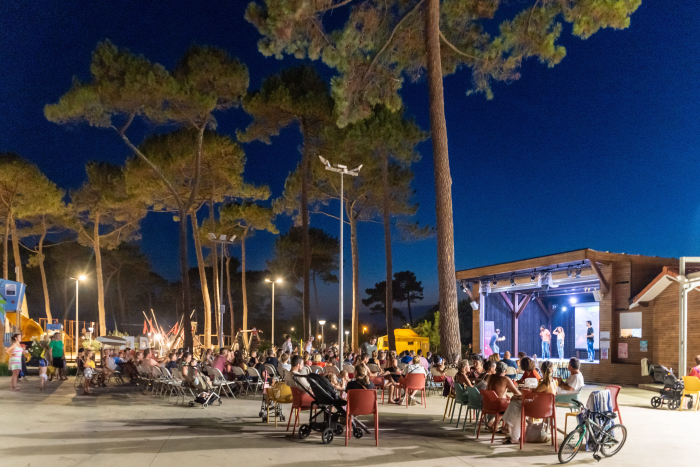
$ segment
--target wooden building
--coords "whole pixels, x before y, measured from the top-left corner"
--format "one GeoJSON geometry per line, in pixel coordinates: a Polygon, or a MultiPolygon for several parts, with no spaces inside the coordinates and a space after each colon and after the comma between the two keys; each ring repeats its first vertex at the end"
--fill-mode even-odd
{"type": "MultiPolygon", "coordinates": [[[[501,352],[508,350],[515,355],[520,350],[529,355],[543,356],[539,328],[543,325],[551,331],[560,326],[565,330],[564,357],[576,356],[580,358],[585,379],[590,382],[629,384],[649,383],[651,378],[641,376],[641,361],[645,358],[650,362],[677,369],[679,350],[679,310],[678,259],[613,253],[583,249],[557,254],[459,271],[456,277],[461,286],[480,306],[473,314],[473,349],[483,353],[490,344],[485,339],[486,327],[498,328],[505,340],[498,343],[501,352]],[[591,310],[597,309],[598,327],[596,340],[595,363],[586,363],[585,339],[576,329],[579,309],[586,311],[584,304],[591,310]]],[[[700,354],[700,291],[694,290],[688,293],[688,363],[694,362],[694,356],[700,354]]],[[[558,358],[556,336],[552,336],[551,359],[558,358]]]]}

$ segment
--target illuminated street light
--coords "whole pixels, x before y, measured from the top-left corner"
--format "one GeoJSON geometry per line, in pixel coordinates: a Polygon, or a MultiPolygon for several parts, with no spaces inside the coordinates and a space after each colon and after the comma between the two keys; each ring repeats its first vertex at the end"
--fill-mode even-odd
{"type": "MultiPolygon", "coordinates": [[[[219,349],[223,348],[223,316],[225,312],[225,306],[223,302],[223,283],[224,261],[224,245],[232,244],[236,237],[236,234],[229,237],[225,235],[221,235],[217,238],[216,234],[209,232],[208,237],[211,242],[221,245],[221,270],[219,286],[220,295],[219,298],[219,316],[220,320],[219,329],[219,334],[218,338],[219,349]]],[[[231,335],[232,339],[235,336],[231,335]]]]}
{"type": "Polygon", "coordinates": [[[75,357],[77,361],[79,334],[78,330],[79,316],[78,299],[79,295],[79,282],[86,281],[86,277],[83,273],[77,277],[79,278],[70,277],[70,279],[75,281],[76,285],[76,311],[75,336],[75,357]]]}
{"type": "MultiPolygon", "coordinates": [[[[269,278],[265,278],[265,282],[273,284],[272,285],[272,290],[271,311],[271,315],[272,319],[271,324],[272,327],[271,332],[271,345],[274,345],[274,295],[275,283],[281,283],[283,279],[279,278],[275,280],[270,280],[269,278]]],[[[293,327],[292,330],[293,332],[293,327]]]]}

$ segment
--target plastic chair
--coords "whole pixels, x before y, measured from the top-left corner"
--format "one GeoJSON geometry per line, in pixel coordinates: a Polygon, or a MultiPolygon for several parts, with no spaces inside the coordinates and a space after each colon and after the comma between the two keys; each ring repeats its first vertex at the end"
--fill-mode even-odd
{"type": "Polygon", "coordinates": [[[380,371],[380,369],[378,365],[369,363],[367,366],[372,373],[379,373],[380,371]]]}
{"type": "Polygon", "coordinates": [[[316,374],[322,374],[324,373],[324,369],[322,367],[315,365],[311,365],[313,366],[310,366],[311,371],[316,374]]]}
{"type": "Polygon", "coordinates": [[[338,375],[340,371],[338,368],[332,365],[328,365],[323,369],[325,370],[325,374],[333,374],[338,375]]]}
{"type": "Polygon", "coordinates": [[[479,390],[482,397],[482,406],[481,415],[477,422],[477,433],[476,438],[478,439],[480,435],[480,428],[483,422],[487,422],[486,416],[489,415],[495,416],[495,419],[492,432],[492,438],[491,443],[493,443],[497,429],[501,416],[508,406],[509,400],[498,398],[497,394],[492,390],[479,390]]]}
{"type": "Polygon", "coordinates": [[[444,375],[445,376],[449,376],[453,378],[456,377],[457,373],[457,369],[453,368],[449,368],[445,370],[444,375]]]}
{"type": "Polygon", "coordinates": [[[313,399],[307,394],[301,390],[296,388],[291,387],[292,397],[292,408],[291,408],[288,422],[287,431],[288,431],[293,415],[295,416],[295,423],[293,427],[293,435],[294,435],[299,418],[300,411],[310,411],[312,405],[313,399]]]}
{"type": "Polygon", "coordinates": [[[613,407],[613,411],[617,413],[619,420],[622,425],[622,420],[620,411],[617,399],[618,399],[618,395],[622,387],[613,385],[609,385],[605,387],[610,393],[612,401],[613,407]]]}
{"type": "Polygon", "coordinates": [[[698,412],[697,411],[700,404],[700,379],[695,376],[683,376],[684,388],[681,398],[680,410],[682,411],[686,395],[694,395],[696,398],[694,411],[698,412]]]}
{"type": "Polygon", "coordinates": [[[443,418],[443,422],[445,421],[448,411],[451,411],[454,404],[455,397],[455,393],[454,384],[453,380],[445,380],[444,384],[446,384],[449,386],[450,390],[449,394],[446,399],[446,404],[444,413],[443,418]]]}
{"type": "Polygon", "coordinates": [[[421,403],[427,410],[426,394],[425,383],[426,379],[426,375],[421,373],[416,373],[414,374],[409,374],[405,376],[400,378],[399,382],[399,386],[406,391],[406,407],[408,410],[408,391],[421,391],[421,403]]]}
{"type": "MultiPolygon", "coordinates": [[[[457,404],[461,405],[460,406],[458,414],[458,419],[456,423],[456,427],[458,427],[463,407],[468,404],[468,393],[460,383],[455,382],[454,387],[454,399],[450,421],[451,424],[453,419],[453,414],[457,404]]],[[[465,419],[467,416],[468,408],[466,413],[465,411],[465,419]]]]}
{"type": "Polygon", "coordinates": [[[556,452],[557,450],[557,442],[556,411],[555,406],[556,400],[554,394],[540,393],[524,393],[522,397],[520,449],[522,449],[525,442],[526,434],[526,417],[541,419],[550,419],[551,440],[556,452]]]}
{"type": "MultiPolygon", "coordinates": [[[[482,396],[478,389],[471,387],[467,387],[467,395],[468,399],[467,404],[468,412],[475,411],[475,420],[479,420],[483,404],[482,396]]],[[[466,426],[467,417],[465,416],[463,427],[463,431],[465,430],[466,426]]],[[[474,435],[477,436],[478,424],[474,429],[474,435]]]]}
{"type": "Polygon", "coordinates": [[[378,445],[378,417],[377,394],[375,390],[369,389],[352,389],[347,392],[347,408],[345,436],[345,445],[348,446],[348,442],[351,435],[352,421],[353,416],[362,415],[368,415],[372,414],[374,419],[375,441],[377,447],[378,445]]]}
{"type": "MultiPolygon", "coordinates": [[[[384,398],[385,378],[382,376],[377,376],[373,378],[371,378],[371,380],[375,386],[375,390],[381,390],[382,392],[382,404],[384,404],[384,398]]],[[[390,393],[390,399],[392,395],[390,393]]]]}
{"type": "MultiPolygon", "coordinates": [[[[273,410],[275,421],[275,427],[278,427],[278,417],[277,404],[293,404],[293,396],[291,388],[286,384],[278,381],[274,386],[267,389],[268,402],[267,407],[267,423],[270,423],[270,408],[274,409],[273,410]]],[[[281,415],[280,411],[279,415],[281,415]]]]}
{"type": "Polygon", "coordinates": [[[354,378],[354,372],[355,370],[353,366],[347,363],[343,365],[343,370],[345,370],[347,372],[350,379],[354,378]]]}

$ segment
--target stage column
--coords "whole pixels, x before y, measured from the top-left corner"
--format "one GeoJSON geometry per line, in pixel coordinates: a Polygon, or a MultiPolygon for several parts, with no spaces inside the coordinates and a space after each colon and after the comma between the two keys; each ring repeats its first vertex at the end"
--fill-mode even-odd
{"type": "Polygon", "coordinates": [[[518,294],[514,294],[514,298],[513,323],[513,354],[512,358],[517,358],[519,350],[518,344],[519,338],[519,326],[518,328],[519,318],[517,312],[519,308],[519,301],[518,294]]]}

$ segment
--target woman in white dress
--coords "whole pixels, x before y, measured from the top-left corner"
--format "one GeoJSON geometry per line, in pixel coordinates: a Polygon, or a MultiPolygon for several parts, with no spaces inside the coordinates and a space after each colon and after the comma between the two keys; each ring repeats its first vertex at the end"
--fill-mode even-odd
{"type": "MultiPolygon", "coordinates": [[[[511,435],[505,440],[504,444],[512,444],[519,443],[521,434],[521,422],[522,396],[515,396],[511,397],[511,401],[503,416],[503,421],[511,435]]],[[[556,382],[553,377],[553,364],[549,361],[544,361],[541,368],[543,376],[538,385],[532,392],[540,393],[557,394],[557,389],[556,382]]]]}

